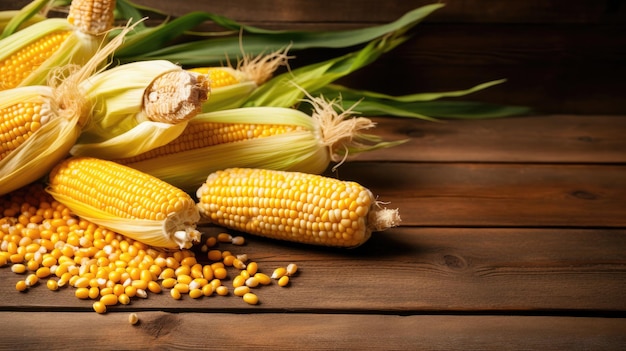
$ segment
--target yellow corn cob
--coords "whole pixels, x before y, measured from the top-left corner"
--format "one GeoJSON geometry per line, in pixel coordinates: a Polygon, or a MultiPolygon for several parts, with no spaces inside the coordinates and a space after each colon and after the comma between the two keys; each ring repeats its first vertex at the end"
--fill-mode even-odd
{"type": "Polygon", "coordinates": [[[33,24],[1,40],[0,45],[3,49],[0,53],[0,90],[3,90],[26,85],[40,85],[44,84],[51,69],[71,63],[82,65],[93,56],[100,46],[105,38],[104,32],[112,27],[113,11],[115,0],[74,0],[71,5],[68,18],[49,18],[33,24]],[[85,6],[101,9],[89,13],[82,10],[85,6]]]}
{"type": "Polygon", "coordinates": [[[385,209],[379,205],[371,191],[357,183],[304,173],[253,169],[232,168],[210,174],[205,182],[197,191],[198,205],[202,217],[215,224],[239,231],[271,238],[310,244],[343,247],[356,247],[367,241],[373,231],[381,231],[399,224],[400,218],[397,210],[385,209]]]}
{"type": "Polygon", "coordinates": [[[122,42],[130,27],[125,27],[120,34],[100,50],[82,67],[60,67],[59,72],[67,76],[51,76],[50,86],[35,85],[18,87],[8,90],[0,91],[0,144],[2,148],[0,155],[0,194],[4,194],[23,186],[42,177],[60,160],[66,157],[79,136],[82,127],[88,119],[91,106],[85,99],[78,84],[95,72],[102,61],[112,53],[122,42]]]}
{"type": "Polygon", "coordinates": [[[364,117],[355,118],[350,116],[350,110],[337,113],[333,108],[333,103],[325,101],[321,98],[311,100],[318,109],[311,116],[303,112],[290,108],[262,107],[239,108],[200,114],[193,118],[180,136],[170,144],[135,158],[121,158],[116,161],[155,176],[187,191],[194,191],[205,179],[207,174],[224,168],[235,167],[263,168],[311,173],[320,173],[327,169],[331,161],[341,161],[349,154],[381,147],[388,147],[396,144],[382,142],[374,136],[362,133],[365,130],[374,127],[374,122],[364,117]],[[212,135],[208,141],[208,135],[212,135]]]}
{"type": "Polygon", "coordinates": [[[221,67],[200,67],[189,69],[189,71],[207,75],[211,83],[212,93],[211,100],[204,103],[202,107],[202,112],[209,112],[240,107],[252,93],[255,89],[270,79],[275,71],[281,66],[286,65],[289,58],[287,55],[288,47],[269,54],[260,54],[254,57],[246,55],[238,62],[236,67],[229,66],[221,67]]]}
{"type": "Polygon", "coordinates": [[[86,157],[74,157],[63,161],[50,172],[48,192],[58,201],[66,206],[76,215],[131,238],[156,247],[171,248],[190,248],[195,241],[199,241],[201,234],[195,229],[200,217],[194,200],[185,192],[158,179],[128,167],[109,161],[86,157]]]}
{"type": "Polygon", "coordinates": [[[86,126],[70,153],[75,156],[89,156],[107,159],[131,157],[168,143],[182,133],[189,119],[201,111],[202,103],[208,99],[211,91],[209,81],[204,75],[183,70],[179,65],[163,60],[133,62],[108,69],[91,77],[82,83],[80,87],[86,99],[92,103],[93,107],[90,123],[86,126]]]}

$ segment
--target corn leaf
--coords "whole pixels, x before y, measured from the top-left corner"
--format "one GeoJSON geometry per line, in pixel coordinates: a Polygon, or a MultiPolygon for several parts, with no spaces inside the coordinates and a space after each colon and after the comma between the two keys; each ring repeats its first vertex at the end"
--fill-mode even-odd
{"type": "Polygon", "coordinates": [[[3,25],[3,29],[0,35],[0,39],[4,38],[12,34],[18,30],[21,26],[25,25],[30,21],[38,21],[38,18],[43,19],[41,15],[38,15],[40,11],[46,7],[50,2],[50,0],[34,0],[28,4],[18,11],[4,11],[8,14],[12,14],[12,18],[3,25]]]}
{"type": "Polygon", "coordinates": [[[444,6],[443,4],[431,4],[411,10],[395,21],[381,25],[351,30],[325,31],[271,30],[240,24],[225,17],[205,12],[192,12],[156,27],[147,28],[128,38],[124,46],[117,51],[115,57],[122,62],[155,59],[165,59],[187,66],[208,66],[218,64],[227,59],[235,59],[241,55],[242,47],[246,54],[257,55],[264,52],[273,51],[289,46],[291,51],[313,48],[347,48],[367,43],[390,33],[402,34],[436,10],[444,6]],[[229,31],[205,34],[210,35],[220,34],[222,36],[206,39],[193,40],[170,46],[171,41],[200,24],[209,19],[229,31]],[[242,36],[230,34],[238,34],[241,30],[242,36]]]}
{"type": "Polygon", "coordinates": [[[419,93],[399,96],[395,96],[364,90],[353,89],[343,86],[330,84],[312,93],[322,95],[326,98],[337,100],[342,107],[348,107],[358,103],[358,111],[367,115],[406,117],[420,118],[433,121],[437,118],[456,118],[460,119],[481,118],[495,118],[528,114],[531,110],[527,107],[503,105],[488,103],[465,101],[452,101],[448,100],[434,101],[443,98],[452,98],[464,96],[504,82],[506,80],[497,80],[480,84],[465,90],[443,92],[419,93]]]}
{"type": "Polygon", "coordinates": [[[291,107],[297,104],[305,95],[306,90],[312,92],[320,89],[336,80],[349,74],[369,64],[377,59],[383,54],[391,50],[405,41],[408,37],[386,37],[372,41],[366,46],[358,51],[325,61],[301,67],[274,77],[262,85],[249,97],[243,106],[264,106],[291,107]]]}

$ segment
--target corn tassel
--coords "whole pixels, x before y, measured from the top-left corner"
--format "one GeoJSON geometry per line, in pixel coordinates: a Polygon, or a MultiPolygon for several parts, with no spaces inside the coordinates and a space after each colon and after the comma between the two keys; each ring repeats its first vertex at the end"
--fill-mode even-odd
{"type": "Polygon", "coordinates": [[[106,36],[106,31],[111,29],[115,4],[115,0],[73,0],[70,8],[70,12],[67,18],[49,18],[33,24],[1,40],[0,45],[3,49],[0,53],[0,91],[20,86],[45,84],[50,71],[57,67],[73,64],[83,65],[97,52],[106,36]],[[101,7],[101,11],[95,11],[90,14],[80,14],[85,6],[101,7]]]}
{"type": "Polygon", "coordinates": [[[72,149],[71,154],[77,156],[89,156],[107,159],[134,156],[165,144],[176,138],[185,128],[188,120],[200,112],[202,103],[207,100],[210,94],[209,80],[204,75],[187,71],[168,61],[159,60],[155,61],[141,61],[118,66],[94,75],[80,85],[85,96],[94,106],[91,120],[72,149]]]}
{"type": "Polygon", "coordinates": [[[306,173],[275,171],[263,169],[245,169],[235,168],[216,172],[209,175],[206,181],[197,190],[198,205],[202,217],[211,223],[235,230],[271,238],[309,244],[352,248],[361,245],[369,239],[373,231],[381,231],[399,224],[400,218],[397,210],[383,209],[370,190],[355,182],[350,182],[306,173]]]}
{"type": "Polygon", "coordinates": [[[338,113],[333,108],[334,102],[328,102],[320,98],[311,98],[317,109],[311,116],[301,111],[289,108],[262,107],[240,108],[201,114],[192,119],[183,133],[176,139],[168,144],[133,158],[121,158],[116,161],[153,175],[187,191],[193,191],[205,180],[207,174],[224,168],[237,167],[262,168],[313,173],[322,173],[332,161],[342,162],[349,154],[395,145],[395,143],[382,142],[376,137],[362,132],[375,126],[371,120],[363,117],[351,117],[351,109],[338,113]]]}
{"type": "Polygon", "coordinates": [[[122,43],[124,37],[132,27],[125,27],[120,35],[103,47],[82,67],[62,67],[51,77],[49,86],[26,86],[0,91],[0,133],[2,149],[2,157],[0,157],[0,194],[4,194],[26,185],[42,177],[60,160],[66,157],[77,139],[83,126],[87,123],[91,106],[84,97],[79,87],[80,83],[95,72],[100,64],[122,43]]]}
{"type": "Polygon", "coordinates": [[[236,108],[242,106],[249,96],[260,86],[270,79],[278,68],[287,64],[288,59],[291,58],[287,55],[288,47],[269,54],[260,54],[254,57],[244,54],[243,59],[239,60],[236,67],[229,66],[219,67],[200,67],[189,69],[189,71],[195,72],[207,75],[211,83],[212,94],[211,99],[203,104],[202,111],[207,112],[236,108]]]}
{"type": "Polygon", "coordinates": [[[128,167],[109,161],[86,157],[73,157],[61,162],[50,172],[48,192],[58,201],[66,206],[76,215],[131,238],[152,246],[172,249],[189,248],[202,236],[196,229],[196,224],[200,218],[198,209],[193,199],[185,192],[158,179],[128,167]]]}

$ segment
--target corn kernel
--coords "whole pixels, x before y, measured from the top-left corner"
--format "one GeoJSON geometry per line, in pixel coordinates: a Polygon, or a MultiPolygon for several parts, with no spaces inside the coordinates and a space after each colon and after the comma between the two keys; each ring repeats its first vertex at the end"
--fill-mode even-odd
{"type": "Polygon", "coordinates": [[[122,294],[118,296],[118,300],[120,304],[125,305],[129,304],[130,302],[131,301],[129,296],[125,294],[122,294]]]}
{"type": "Polygon", "coordinates": [[[226,233],[219,233],[217,237],[217,239],[219,242],[226,243],[231,243],[232,241],[232,237],[230,234],[226,233]]]}
{"type": "Polygon", "coordinates": [[[243,295],[243,300],[247,303],[253,305],[254,305],[258,304],[259,300],[257,295],[253,293],[249,292],[243,295]]]}
{"type": "Polygon", "coordinates": [[[208,296],[207,297],[212,295],[214,291],[213,285],[209,284],[205,285],[201,288],[201,289],[204,296],[208,296]]]}
{"type": "Polygon", "coordinates": [[[58,290],[59,286],[57,281],[53,279],[48,279],[46,283],[47,288],[52,291],[54,291],[58,290]]]}
{"type": "Polygon", "coordinates": [[[75,296],[80,299],[88,299],[89,297],[89,289],[85,288],[77,288],[75,291],[75,296]]]}
{"type": "Polygon", "coordinates": [[[130,313],[128,319],[128,320],[131,325],[135,325],[139,322],[139,318],[137,314],[135,313],[130,313]]]}
{"type": "Polygon", "coordinates": [[[170,290],[170,294],[174,299],[179,300],[182,298],[181,292],[175,288],[170,290]]]}
{"type": "Polygon", "coordinates": [[[246,271],[252,276],[257,273],[258,269],[258,264],[254,261],[247,264],[246,271]]]}
{"type": "Polygon", "coordinates": [[[243,297],[245,294],[250,292],[250,288],[249,287],[244,285],[245,286],[239,286],[235,288],[234,289],[233,291],[234,295],[241,297],[243,297]]]}
{"type": "Polygon", "coordinates": [[[189,296],[193,299],[195,299],[199,298],[203,296],[203,293],[201,289],[199,288],[194,288],[196,289],[191,289],[189,292],[189,296]]]}
{"type": "Polygon", "coordinates": [[[113,294],[102,295],[99,301],[106,306],[115,305],[118,303],[118,296],[117,296],[113,294]]]}
{"type": "Polygon", "coordinates": [[[255,277],[251,277],[247,279],[246,278],[245,284],[246,286],[251,287],[253,288],[258,286],[259,284],[259,280],[255,277]]]}
{"type": "Polygon", "coordinates": [[[227,287],[222,285],[219,285],[215,290],[216,293],[221,296],[225,296],[228,295],[229,292],[227,287]]]}
{"type": "Polygon", "coordinates": [[[217,269],[214,269],[213,274],[214,272],[214,277],[221,280],[227,278],[228,274],[227,270],[226,269],[222,267],[218,267],[217,269]]]}
{"type": "Polygon", "coordinates": [[[271,282],[271,278],[267,275],[263,273],[257,272],[254,276],[254,278],[256,278],[260,284],[265,285],[269,285],[271,282]]]}
{"type": "Polygon", "coordinates": [[[11,266],[11,270],[13,273],[22,274],[26,272],[26,266],[23,264],[14,264],[11,266]]]}
{"type": "Polygon", "coordinates": [[[16,284],[15,286],[16,290],[22,292],[26,291],[28,287],[25,280],[19,280],[16,284]]]}
{"type": "Polygon", "coordinates": [[[289,283],[289,276],[287,275],[285,275],[278,279],[278,285],[282,287],[284,287],[288,285],[289,283]]]}
{"type": "Polygon", "coordinates": [[[94,311],[97,313],[102,314],[106,313],[107,309],[105,304],[100,301],[95,301],[92,306],[94,311]]]}
{"type": "Polygon", "coordinates": [[[291,263],[287,265],[286,271],[288,275],[292,276],[297,272],[298,268],[297,264],[291,263]]]}

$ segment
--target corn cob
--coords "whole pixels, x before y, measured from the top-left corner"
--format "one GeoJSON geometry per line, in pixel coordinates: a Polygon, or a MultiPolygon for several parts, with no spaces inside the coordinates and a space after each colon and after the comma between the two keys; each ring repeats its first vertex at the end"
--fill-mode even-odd
{"type": "Polygon", "coordinates": [[[122,42],[124,37],[132,27],[125,27],[119,35],[102,48],[83,67],[62,67],[51,77],[49,86],[26,86],[0,91],[0,144],[2,148],[0,159],[0,194],[4,194],[30,183],[45,175],[57,162],[65,157],[76,141],[84,124],[87,123],[91,106],[80,91],[79,83],[95,72],[102,61],[112,53],[122,42]]]}
{"type": "Polygon", "coordinates": [[[58,201],[66,206],[76,215],[131,238],[156,247],[171,248],[190,248],[194,241],[199,241],[201,234],[195,228],[200,216],[194,200],[185,192],[158,179],[128,167],[109,161],[86,157],[74,157],[61,162],[50,172],[48,192],[58,201]]]}
{"type": "Polygon", "coordinates": [[[105,32],[111,28],[113,23],[113,11],[115,7],[115,0],[75,0],[71,3],[68,18],[51,18],[43,20],[19,31],[1,40],[0,45],[3,49],[0,53],[0,74],[3,78],[0,82],[0,90],[3,90],[26,85],[41,85],[46,82],[50,69],[72,63],[82,65],[90,59],[97,51],[106,37],[105,32]]]}
{"type": "Polygon", "coordinates": [[[371,191],[355,182],[350,182],[299,172],[290,172],[255,169],[232,168],[210,174],[205,183],[197,189],[198,206],[202,217],[215,224],[239,231],[271,238],[309,244],[342,247],[356,247],[367,241],[373,231],[381,231],[399,224],[400,220],[398,210],[382,209],[371,191]]]}
{"type": "Polygon", "coordinates": [[[209,112],[240,107],[254,91],[272,77],[273,73],[281,66],[286,65],[289,58],[287,55],[288,47],[269,54],[260,54],[256,56],[244,55],[242,59],[238,61],[236,67],[231,66],[217,67],[198,67],[189,69],[189,71],[207,75],[211,83],[212,93],[211,100],[204,103],[202,107],[202,112],[209,112]]]}
{"type": "Polygon", "coordinates": [[[332,161],[341,161],[350,153],[355,153],[379,147],[387,147],[395,144],[382,142],[362,131],[374,127],[374,122],[364,117],[355,118],[350,116],[350,109],[337,114],[331,102],[324,101],[321,97],[312,100],[317,109],[311,116],[295,109],[267,107],[241,108],[201,114],[193,118],[180,136],[168,144],[132,158],[121,158],[116,161],[153,175],[187,191],[193,191],[206,179],[206,175],[217,170],[232,167],[264,168],[312,173],[322,173],[332,161]]]}
{"type": "Polygon", "coordinates": [[[184,70],[179,66],[163,59],[153,61],[141,61],[118,66],[94,75],[80,85],[86,99],[94,106],[91,119],[72,149],[71,154],[77,156],[89,156],[107,159],[123,157],[131,157],[167,143],[177,137],[185,128],[188,120],[200,112],[202,103],[207,100],[210,94],[209,80],[204,75],[184,70]]]}

